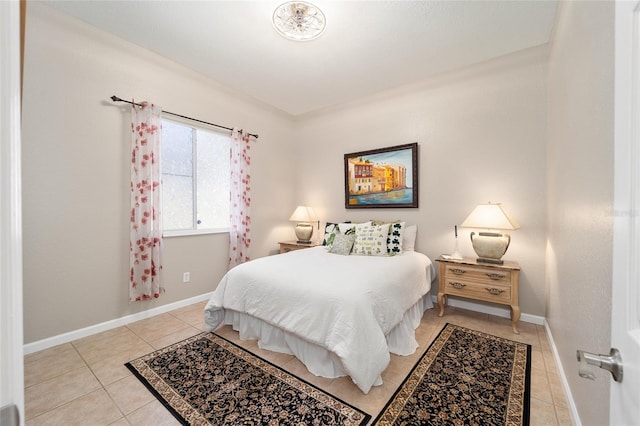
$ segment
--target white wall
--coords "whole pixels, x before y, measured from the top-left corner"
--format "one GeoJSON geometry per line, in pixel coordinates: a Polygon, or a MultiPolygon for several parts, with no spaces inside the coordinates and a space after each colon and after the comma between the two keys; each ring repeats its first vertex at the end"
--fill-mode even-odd
{"type": "Polygon", "coordinates": [[[171,111],[228,126],[238,126],[260,135],[258,142],[252,144],[252,257],[259,257],[276,250],[278,239],[290,237],[291,226],[286,220],[295,206],[290,170],[276,165],[292,163],[292,121],[288,116],[245,96],[239,95],[174,63],[63,15],[43,5],[30,2],[27,9],[23,120],[24,328],[25,344],[212,291],[225,271],[228,257],[228,234],[165,239],[164,275],[166,292],[158,300],[128,304],[129,110],[124,104],[112,104],[110,95],[151,101],[171,111]],[[191,282],[183,285],[181,277],[184,271],[191,271],[191,282]]]}
{"type": "MultiPolygon", "coordinates": [[[[345,106],[306,116],[297,121],[295,134],[298,183],[297,201],[314,207],[323,221],[382,219],[402,219],[418,225],[417,249],[434,259],[443,253],[450,253],[454,247],[453,226],[461,223],[477,204],[488,201],[502,202],[521,225],[521,229],[512,232],[512,243],[504,259],[517,260],[522,267],[520,302],[523,313],[542,316],[545,310],[544,291],[546,119],[547,47],[542,46],[501,58],[345,106]],[[402,144],[419,142],[419,209],[344,209],[343,154],[402,144]]],[[[470,230],[460,230],[460,248],[463,255],[475,256],[469,240],[470,230]]]]}
{"type": "Polygon", "coordinates": [[[547,278],[548,293],[546,314],[581,421],[586,425],[608,425],[610,374],[603,370],[596,371],[597,381],[582,379],[577,375],[576,349],[608,354],[610,345],[611,309],[613,182],[614,40],[614,2],[568,2],[560,3],[550,55],[549,76],[548,207],[547,278]]]}

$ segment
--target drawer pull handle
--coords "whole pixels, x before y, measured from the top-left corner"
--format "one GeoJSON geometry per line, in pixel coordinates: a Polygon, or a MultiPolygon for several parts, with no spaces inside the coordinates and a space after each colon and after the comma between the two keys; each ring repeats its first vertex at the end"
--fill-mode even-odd
{"type": "Polygon", "coordinates": [[[505,278],[505,275],[494,273],[486,273],[486,276],[493,280],[501,280],[505,278]]]}
{"type": "Polygon", "coordinates": [[[461,289],[467,286],[466,285],[466,284],[461,283],[457,282],[451,282],[450,284],[453,288],[457,289],[461,289]]]}
{"type": "Polygon", "coordinates": [[[455,269],[451,269],[451,272],[455,273],[453,274],[461,275],[465,273],[466,271],[462,269],[461,269],[453,268],[455,269]]]}
{"type": "Polygon", "coordinates": [[[488,288],[488,287],[484,289],[487,290],[490,294],[495,295],[499,295],[505,292],[506,291],[501,289],[495,288],[488,288]]]}

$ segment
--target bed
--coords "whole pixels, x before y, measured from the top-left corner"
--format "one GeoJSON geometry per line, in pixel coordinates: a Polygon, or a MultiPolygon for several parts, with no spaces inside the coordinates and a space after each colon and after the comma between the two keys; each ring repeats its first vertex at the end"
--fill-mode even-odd
{"type": "Polygon", "coordinates": [[[430,296],[431,284],[435,277],[435,269],[431,260],[424,254],[411,250],[388,256],[362,255],[341,255],[321,246],[253,260],[234,267],[222,279],[205,307],[205,325],[208,332],[228,323],[238,332],[241,339],[256,339],[261,348],[294,355],[315,375],[332,378],[348,375],[365,394],[374,386],[382,384],[381,374],[390,362],[390,353],[409,356],[418,346],[414,333],[425,310],[433,306],[430,296]]]}

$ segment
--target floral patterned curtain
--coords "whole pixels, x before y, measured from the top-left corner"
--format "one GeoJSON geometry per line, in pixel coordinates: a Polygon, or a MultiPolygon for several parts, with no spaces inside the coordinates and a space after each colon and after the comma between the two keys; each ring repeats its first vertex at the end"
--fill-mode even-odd
{"type": "Polygon", "coordinates": [[[143,102],[141,107],[132,106],[131,173],[131,206],[130,229],[130,279],[129,298],[130,302],[157,298],[163,290],[160,280],[162,240],[160,171],[161,107],[143,102]]]}
{"type": "Polygon", "coordinates": [[[230,153],[230,166],[231,170],[230,179],[230,225],[229,270],[237,265],[249,260],[248,252],[250,245],[250,207],[251,203],[250,192],[250,151],[249,138],[248,134],[243,134],[242,130],[233,129],[232,134],[232,139],[230,153]]]}

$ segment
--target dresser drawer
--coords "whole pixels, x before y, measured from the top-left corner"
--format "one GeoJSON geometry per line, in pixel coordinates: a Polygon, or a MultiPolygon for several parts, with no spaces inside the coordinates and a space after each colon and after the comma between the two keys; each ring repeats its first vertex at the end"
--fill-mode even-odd
{"type": "Polygon", "coordinates": [[[445,265],[445,274],[446,278],[457,279],[479,283],[510,285],[511,283],[511,272],[507,270],[502,270],[498,269],[494,270],[486,267],[477,267],[462,265],[445,265]]]}
{"type": "Polygon", "coordinates": [[[476,281],[470,281],[466,279],[462,280],[454,277],[449,277],[445,279],[445,291],[447,294],[466,297],[478,300],[507,304],[511,303],[511,285],[501,285],[493,283],[480,283],[476,281]]]}

